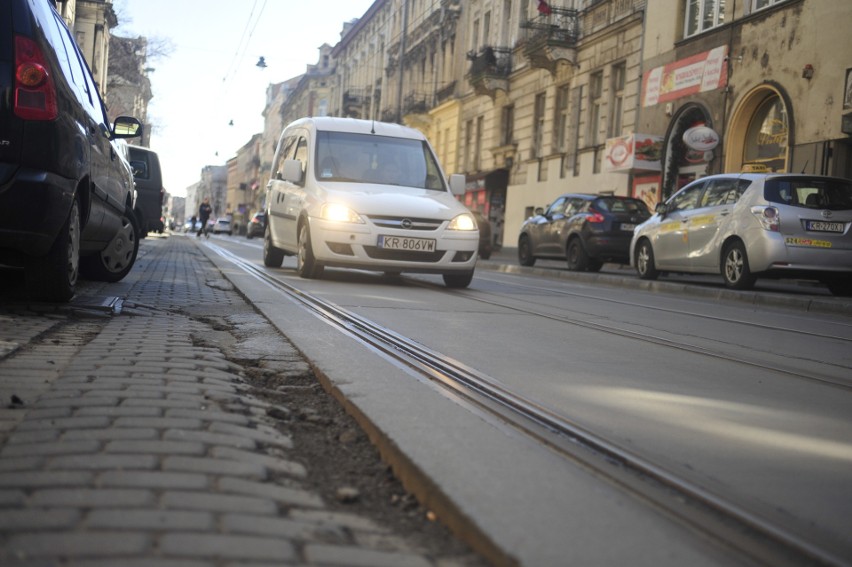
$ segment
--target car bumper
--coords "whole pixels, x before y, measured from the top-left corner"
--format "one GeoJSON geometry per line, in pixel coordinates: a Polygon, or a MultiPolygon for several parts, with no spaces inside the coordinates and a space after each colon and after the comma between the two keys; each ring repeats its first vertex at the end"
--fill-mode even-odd
{"type": "Polygon", "coordinates": [[[587,253],[592,257],[604,261],[628,263],[629,259],[630,244],[633,235],[632,232],[624,235],[592,235],[588,236],[586,241],[587,253]]]}
{"type": "Polygon", "coordinates": [[[478,232],[442,231],[421,234],[397,230],[387,229],[376,232],[366,225],[344,225],[314,218],[311,222],[311,239],[315,258],[324,266],[357,268],[380,271],[435,273],[471,272],[475,267],[479,242],[478,232]],[[386,250],[377,246],[379,234],[389,236],[425,238],[436,240],[436,250],[432,252],[386,250]]]}
{"type": "Polygon", "coordinates": [[[787,238],[782,234],[763,231],[765,232],[745,241],[748,255],[749,265],[752,272],[789,273],[803,274],[812,273],[831,273],[835,274],[852,273],[852,249],[845,249],[837,246],[825,247],[823,241],[816,237],[809,239],[798,238],[792,243],[787,243],[787,238]]]}
{"type": "Polygon", "coordinates": [[[19,263],[12,260],[17,257],[21,261],[27,257],[37,257],[47,254],[68,216],[77,186],[75,181],[51,173],[21,168],[0,187],[0,254],[7,263],[19,263]]]}

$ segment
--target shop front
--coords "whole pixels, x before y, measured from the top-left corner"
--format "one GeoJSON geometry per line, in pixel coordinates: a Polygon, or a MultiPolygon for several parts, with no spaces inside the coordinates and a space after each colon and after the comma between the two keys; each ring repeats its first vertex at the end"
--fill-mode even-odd
{"type": "Polygon", "coordinates": [[[467,177],[465,194],[463,198],[463,203],[469,210],[480,213],[491,222],[492,230],[492,238],[495,249],[499,249],[502,245],[503,239],[503,229],[505,222],[505,211],[506,197],[509,175],[509,170],[500,168],[486,173],[467,177]]]}

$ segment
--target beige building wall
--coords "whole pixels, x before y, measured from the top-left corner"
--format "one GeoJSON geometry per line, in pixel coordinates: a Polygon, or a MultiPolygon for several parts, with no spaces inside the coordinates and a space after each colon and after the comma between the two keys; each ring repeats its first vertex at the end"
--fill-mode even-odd
{"type": "Polygon", "coordinates": [[[644,53],[644,70],[665,69],[663,76],[693,59],[719,49],[726,57],[721,69],[725,75],[720,83],[699,92],[673,91],[659,103],[649,104],[646,98],[640,108],[640,129],[665,136],[666,155],[661,182],[663,198],[693,177],[725,171],[739,171],[746,167],[763,167],[769,170],[852,176],[852,38],[844,31],[852,21],[852,3],[827,0],[776,0],[759,9],[753,1],[733,3],[724,21],[690,35],[683,1],[674,12],[657,3],[649,3],[644,53]],[[690,167],[678,162],[679,140],[684,128],[702,120],[716,132],[720,140],[709,162],[690,167]],[[849,125],[844,133],[844,117],[849,125]]]}
{"type": "Polygon", "coordinates": [[[118,25],[118,21],[110,0],[77,0],[73,30],[76,39],[91,69],[94,78],[102,95],[105,96],[107,91],[107,80],[110,30],[118,25]]]}
{"type": "MultiPolygon", "coordinates": [[[[498,91],[489,110],[487,97],[466,98],[462,121],[484,114],[488,154],[480,154],[480,165],[493,168],[505,167],[507,156],[511,165],[506,199],[503,244],[514,248],[521,223],[538,207],[544,207],[561,194],[568,192],[594,193],[607,191],[622,195],[630,195],[630,176],[626,173],[607,173],[605,165],[605,142],[609,138],[631,133],[635,130],[641,65],[644,0],[612,0],[580,12],[579,26],[580,34],[572,61],[561,60],[550,69],[533,66],[533,58],[538,56],[527,51],[522,33],[512,53],[512,71],[507,92],[498,91]],[[514,106],[514,150],[500,141],[502,106],[514,106]],[[593,74],[600,79],[599,95],[592,101],[590,89],[593,74]],[[615,87],[615,68],[623,74],[623,86],[615,87]]],[[[526,19],[542,18],[536,12],[534,3],[530,3],[526,19]]]]}

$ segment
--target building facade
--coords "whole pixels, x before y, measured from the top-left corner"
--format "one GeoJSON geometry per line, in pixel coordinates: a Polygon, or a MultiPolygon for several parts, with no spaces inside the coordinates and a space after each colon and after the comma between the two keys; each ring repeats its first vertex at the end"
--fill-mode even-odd
{"type": "Polygon", "coordinates": [[[328,115],[396,121],[424,131],[448,173],[464,173],[469,181],[464,203],[492,219],[496,244],[514,247],[521,223],[536,210],[566,192],[608,192],[641,198],[651,207],[696,177],[724,171],[754,170],[807,172],[852,177],[852,37],[844,31],[852,24],[852,3],[829,0],[519,0],[376,0],[360,19],[345,24],[340,40],[321,61],[322,79],[282,93],[295,98],[279,102],[284,123],[310,113],[304,102],[309,91],[328,99],[328,115]]]}

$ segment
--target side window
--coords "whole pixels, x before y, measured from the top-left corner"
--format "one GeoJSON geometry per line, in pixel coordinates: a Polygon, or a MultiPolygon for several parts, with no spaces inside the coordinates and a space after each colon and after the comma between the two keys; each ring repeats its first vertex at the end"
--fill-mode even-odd
{"type": "Polygon", "coordinates": [[[668,208],[669,212],[692,210],[698,205],[699,199],[706,183],[699,183],[677,193],[669,202],[668,208]]]}
{"type": "Polygon", "coordinates": [[[738,188],[738,183],[736,179],[718,179],[710,183],[702,198],[701,207],[710,207],[726,205],[735,203],[739,197],[738,188]]]}
{"type": "Polygon", "coordinates": [[[307,171],[308,153],[308,140],[303,136],[299,138],[298,143],[295,150],[294,159],[295,159],[301,162],[301,167],[303,178],[304,179],[305,172],[307,171]]]}
{"type": "Polygon", "coordinates": [[[581,198],[571,199],[566,207],[565,214],[567,216],[572,216],[585,209],[588,202],[590,202],[586,200],[581,198]]]}
{"type": "Polygon", "coordinates": [[[280,147],[275,156],[275,161],[273,167],[273,176],[278,179],[282,171],[283,162],[287,159],[292,157],[294,145],[297,138],[293,136],[289,136],[282,139],[280,143],[280,147]]]}
{"type": "Polygon", "coordinates": [[[567,202],[567,198],[566,197],[559,198],[550,205],[547,210],[545,216],[553,218],[553,216],[564,213],[567,202]]]}

